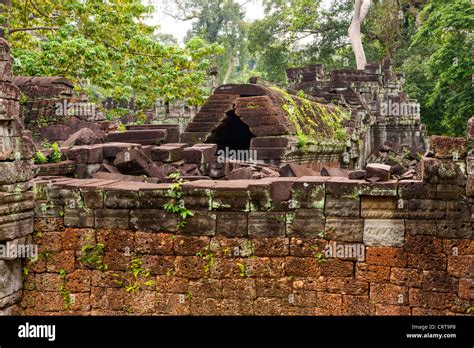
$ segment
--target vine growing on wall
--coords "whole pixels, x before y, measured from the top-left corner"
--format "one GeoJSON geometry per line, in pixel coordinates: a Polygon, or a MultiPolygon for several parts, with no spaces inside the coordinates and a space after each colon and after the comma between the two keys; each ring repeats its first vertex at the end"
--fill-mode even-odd
{"type": "Polygon", "coordinates": [[[194,216],[194,213],[186,208],[184,204],[183,198],[182,185],[185,181],[181,178],[181,174],[178,172],[169,175],[169,178],[173,178],[173,182],[168,190],[168,194],[171,198],[169,202],[163,205],[164,210],[172,214],[176,214],[178,218],[177,227],[179,229],[183,229],[186,225],[186,219],[190,216],[194,216]]]}

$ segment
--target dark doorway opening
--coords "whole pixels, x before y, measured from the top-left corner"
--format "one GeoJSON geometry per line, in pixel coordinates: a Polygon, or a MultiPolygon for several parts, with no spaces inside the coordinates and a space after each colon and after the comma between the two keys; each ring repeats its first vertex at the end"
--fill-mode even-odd
{"type": "Polygon", "coordinates": [[[218,149],[223,149],[227,148],[230,150],[250,150],[250,142],[254,135],[250,131],[249,127],[237,116],[233,110],[226,112],[226,117],[216,129],[211,134],[211,135],[207,141],[209,143],[214,143],[218,145],[218,149]]]}

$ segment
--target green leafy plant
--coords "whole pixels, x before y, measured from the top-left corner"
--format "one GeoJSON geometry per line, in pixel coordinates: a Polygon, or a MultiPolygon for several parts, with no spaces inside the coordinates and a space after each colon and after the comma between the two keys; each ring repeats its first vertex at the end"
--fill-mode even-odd
{"type": "Polygon", "coordinates": [[[208,247],[207,247],[201,252],[199,252],[195,255],[201,257],[206,261],[206,263],[204,267],[204,272],[206,276],[209,276],[212,268],[215,263],[215,255],[213,251],[208,247]]]}
{"type": "Polygon", "coordinates": [[[72,300],[69,292],[66,288],[66,277],[67,273],[64,269],[60,269],[59,273],[61,281],[58,291],[63,298],[64,302],[64,309],[68,310],[69,309],[71,308],[72,300]]]}
{"type": "Polygon", "coordinates": [[[239,268],[239,276],[242,277],[246,277],[247,275],[247,270],[245,264],[241,263],[237,263],[237,265],[239,268]]]}
{"type": "Polygon", "coordinates": [[[118,129],[117,127],[118,132],[125,132],[126,130],[126,125],[123,123],[119,121],[118,124],[118,129]]]}
{"type": "Polygon", "coordinates": [[[79,260],[87,265],[88,267],[96,269],[103,272],[108,269],[108,265],[103,262],[103,258],[105,251],[105,245],[101,243],[98,243],[94,245],[88,244],[83,246],[81,250],[83,256],[80,257],[79,260]]]}
{"type": "MultiPolygon", "coordinates": [[[[115,283],[121,286],[125,289],[127,293],[135,293],[141,289],[141,279],[144,277],[149,277],[151,274],[150,270],[145,269],[144,270],[142,266],[143,262],[138,258],[134,258],[130,263],[127,271],[125,277],[124,275],[114,274],[115,279],[115,283]]],[[[152,280],[144,281],[144,285],[148,287],[152,287],[156,285],[156,281],[152,280]]]]}
{"type": "Polygon", "coordinates": [[[192,291],[191,293],[188,289],[187,291],[184,292],[184,294],[188,299],[192,299],[193,297],[192,291]]]}
{"type": "Polygon", "coordinates": [[[182,185],[184,182],[179,172],[171,173],[168,177],[174,179],[168,191],[168,195],[172,198],[169,202],[163,205],[164,210],[170,213],[177,214],[178,218],[177,228],[179,229],[184,228],[186,224],[186,220],[188,216],[194,216],[194,213],[186,208],[182,199],[183,195],[182,189],[182,185]]]}
{"type": "Polygon", "coordinates": [[[48,162],[48,160],[47,158],[42,152],[37,150],[35,153],[34,158],[34,163],[37,164],[44,164],[48,162]]]}
{"type": "Polygon", "coordinates": [[[56,142],[52,144],[52,152],[49,156],[49,162],[53,163],[57,163],[61,161],[62,157],[62,154],[58,144],[56,142]]]}
{"type": "Polygon", "coordinates": [[[298,133],[297,136],[298,143],[297,141],[297,147],[302,150],[306,148],[308,144],[309,139],[308,138],[304,133],[298,133]]]}
{"type": "Polygon", "coordinates": [[[316,245],[311,245],[310,248],[311,249],[314,251],[314,257],[317,259],[318,263],[322,263],[327,261],[325,257],[325,253],[319,250],[318,246],[316,245]]]}

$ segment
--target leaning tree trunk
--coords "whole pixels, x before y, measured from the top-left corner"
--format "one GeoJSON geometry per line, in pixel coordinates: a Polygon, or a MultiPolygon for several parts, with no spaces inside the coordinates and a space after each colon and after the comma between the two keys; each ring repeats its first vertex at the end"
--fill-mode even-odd
{"type": "Polygon", "coordinates": [[[355,4],[354,13],[351,24],[348,31],[349,37],[350,37],[357,65],[357,69],[361,70],[365,68],[366,62],[366,58],[362,43],[361,36],[361,25],[363,21],[366,16],[371,5],[371,0],[355,0],[355,4]]]}

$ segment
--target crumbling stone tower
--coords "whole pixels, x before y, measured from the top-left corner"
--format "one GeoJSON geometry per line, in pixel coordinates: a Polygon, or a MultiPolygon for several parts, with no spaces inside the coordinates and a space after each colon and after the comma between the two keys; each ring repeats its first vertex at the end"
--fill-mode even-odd
{"type": "Polygon", "coordinates": [[[373,151],[377,151],[387,142],[394,144],[403,144],[417,149],[426,147],[426,127],[421,123],[420,112],[420,107],[417,101],[409,98],[403,90],[404,78],[403,74],[395,72],[390,59],[385,59],[381,62],[367,64],[364,70],[344,69],[325,71],[323,65],[317,64],[301,68],[289,68],[287,72],[290,88],[296,91],[301,90],[308,94],[325,102],[340,105],[350,110],[351,118],[345,122],[346,130],[351,142],[350,151],[350,159],[359,163],[358,167],[363,167],[368,155],[373,151]]]}
{"type": "Polygon", "coordinates": [[[0,314],[11,314],[15,308],[14,304],[21,298],[22,279],[21,255],[12,253],[11,250],[18,250],[17,246],[27,245],[31,244],[31,236],[33,232],[34,214],[34,204],[30,181],[33,177],[33,144],[31,140],[22,129],[20,117],[20,94],[18,88],[12,84],[13,77],[9,45],[5,40],[0,38],[0,314]]]}

